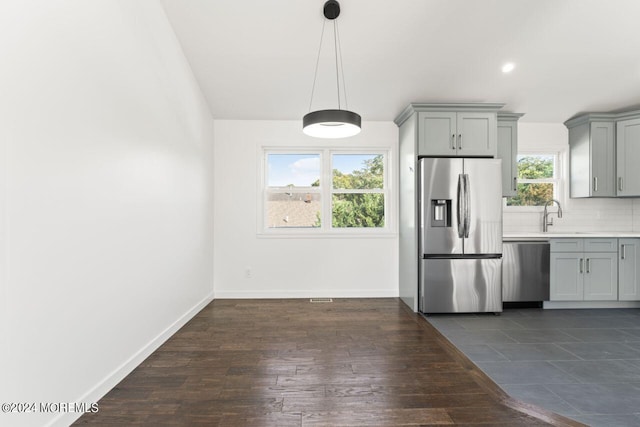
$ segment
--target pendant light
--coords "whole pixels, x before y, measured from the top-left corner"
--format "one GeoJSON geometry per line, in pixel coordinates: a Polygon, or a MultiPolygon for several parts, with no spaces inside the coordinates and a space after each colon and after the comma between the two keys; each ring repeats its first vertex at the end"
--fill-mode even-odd
{"type": "Polygon", "coordinates": [[[342,76],[342,84],[345,101],[345,108],[348,108],[346,97],[346,91],[342,66],[342,58],[339,40],[338,29],[336,20],[340,13],[340,7],[338,1],[334,0],[329,0],[324,3],[323,14],[326,19],[323,23],[320,44],[316,66],[309,110],[310,112],[303,117],[303,132],[309,136],[321,138],[342,138],[352,136],[358,134],[361,129],[361,116],[354,112],[341,108],[340,85],[340,73],[342,76]],[[317,76],[326,20],[333,22],[335,60],[338,109],[330,109],[311,111],[317,76]]]}

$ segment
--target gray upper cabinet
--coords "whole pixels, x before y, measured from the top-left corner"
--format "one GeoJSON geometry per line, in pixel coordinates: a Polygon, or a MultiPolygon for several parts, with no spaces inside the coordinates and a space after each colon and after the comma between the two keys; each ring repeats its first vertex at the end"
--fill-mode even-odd
{"type": "Polygon", "coordinates": [[[617,180],[616,184],[618,196],[640,196],[640,118],[632,118],[634,119],[621,120],[617,122],[617,128],[616,132],[617,140],[617,180]]]}
{"type": "Polygon", "coordinates": [[[419,122],[418,136],[419,140],[419,155],[432,156],[457,156],[466,157],[473,156],[496,157],[496,114],[481,112],[418,112],[419,122]]]}
{"type": "Polygon", "coordinates": [[[473,103],[441,104],[432,104],[412,103],[396,118],[395,123],[400,127],[410,118],[416,118],[414,126],[418,156],[447,157],[496,157],[497,151],[497,112],[504,104],[473,103]]]}
{"type": "Polygon", "coordinates": [[[591,195],[595,197],[609,197],[615,195],[615,187],[613,178],[615,175],[615,149],[614,128],[612,122],[595,122],[590,124],[591,156],[591,166],[590,183],[591,195]]]}
{"type": "Polygon", "coordinates": [[[619,113],[590,113],[575,117],[565,122],[569,132],[570,156],[570,196],[575,198],[586,197],[640,197],[640,132],[640,110],[619,113]]]}
{"type": "Polygon", "coordinates": [[[574,198],[597,197],[616,197],[615,180],[615,144],[614,121],[609,115],[587,115],[564,123],[569,128],[570,162],[570,196],[574,198]]]}
{"type": "Polygon", "coordinates": [[[425,112],[418,113],[419,123],[418,136],[419,134],[418,154],[423,155],[446,156],[455,156],[457,152],[457,114],[454,112],[425,112]]]}
{"type": "Polygon", "coordinates": [[[497,113],[497,157],[502,159],[502,195],[505,197],[515,196],[517,193],[517,178],[518,174],[517,163],[517,121],[524,114],[512,113],[497,113]]]}
{"type": "Polygon", "coordinates": [[[484,113],[462,112],[457,114],[457,129],[458,133],[457,156],[482,156],[495,157],[497,144],[497,126],[496,113],[484,113]]]}

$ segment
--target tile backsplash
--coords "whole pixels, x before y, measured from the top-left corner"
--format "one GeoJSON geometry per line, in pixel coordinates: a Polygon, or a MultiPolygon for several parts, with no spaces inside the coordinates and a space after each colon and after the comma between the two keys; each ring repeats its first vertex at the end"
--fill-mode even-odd
{"type": "MultiPolygon", "coordinates": [[[[568,199],[562,204],[563,212],[563,217],[559,218],[554,214],[550,215],[553,219],[554,225],[548,227],[550,232],[597,231],[629,231],[640,232],[640,199],[621,199],[611,198],[609,199],[568,199]]],[[[511,209],[505,209],[503,217],[503,229],[504,233],[517,232],[531,232],[542,231],[542,212],[515,212],[511,209]]],[[[555,212],[558,208],[554,205],[548,211],[555,212]]]]}

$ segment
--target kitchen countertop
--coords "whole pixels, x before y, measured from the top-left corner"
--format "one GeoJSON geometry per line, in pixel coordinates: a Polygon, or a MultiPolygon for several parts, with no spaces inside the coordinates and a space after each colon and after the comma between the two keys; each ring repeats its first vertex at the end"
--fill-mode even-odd
{"type": "Polygon", "coordinates": [[[640,238],[640,232],[625,232],[615,231],[613,232],[534,232],[528,232],[506,233],[503,234],[503,241],[544,241],[553,238],[640,238]]]}

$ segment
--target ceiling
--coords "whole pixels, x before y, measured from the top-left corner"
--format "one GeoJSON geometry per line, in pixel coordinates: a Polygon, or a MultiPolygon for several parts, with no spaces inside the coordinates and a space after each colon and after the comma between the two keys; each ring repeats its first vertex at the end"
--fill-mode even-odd
{"type": "MultiPolygon", "coordinates": [[[[527,113],[521,121],[560,123],[581,112],[622,110],[640,106],[640,1],[636,0],[340,0],[342,12],[338,21],[349,109],[359,113],[364,121],[392,121],[409,102],[490,102],[505,103],[504,111],[527,113]],[[500,67],[509,60],[517,65],[510,74],[503,74],[500,67]]],[[[308,112],[322,26],[325,19],[322,14],[323,0],[226,0],[163,0],[168,17],[216,119],[299,119],[308,112]]],[[[337,108],[332,29],[329,22],[325,35],[312,109],[337,108]]]]}

